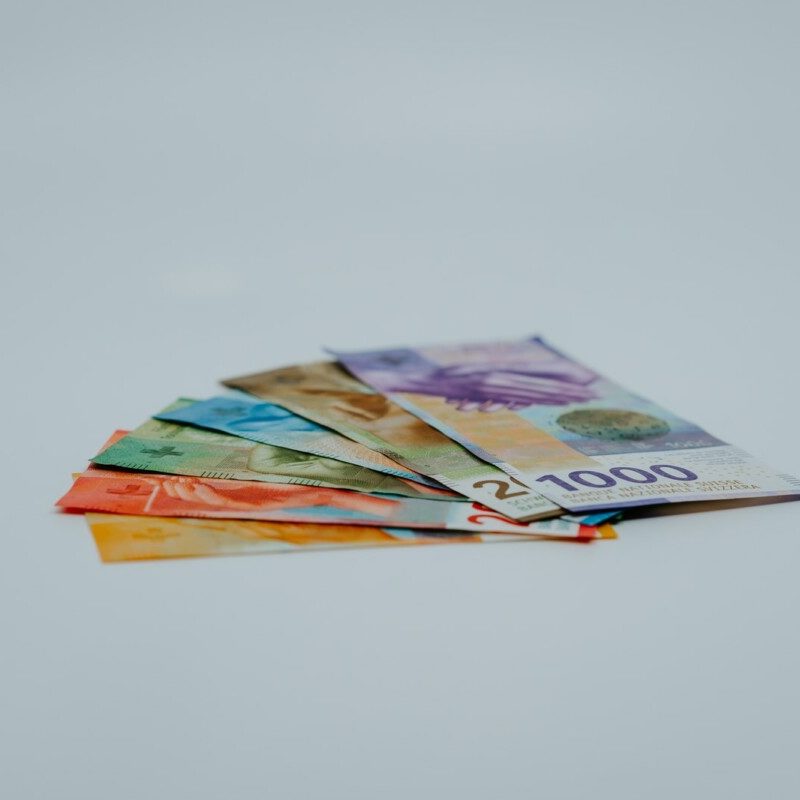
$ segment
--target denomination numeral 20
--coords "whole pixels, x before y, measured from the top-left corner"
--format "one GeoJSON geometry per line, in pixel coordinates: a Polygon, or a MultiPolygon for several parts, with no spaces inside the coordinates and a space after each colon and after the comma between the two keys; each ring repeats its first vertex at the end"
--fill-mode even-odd
{"type": "MultiPolygon", "coordinates": [[[[609,469],[609,474],[592,470],[577,470],[569,473],[570,480],[583,487],[596,488],[609,488],[617,484],[617,479],[631,483],[640,484],[648,484],[656,482],[660,478],[679,481],[690,481],[697,480],[698,476],[693,472],[683,467],[666,464],[650,465],[649,470],[631,467],[616,467],[609,469]]],[[[538,477],[537,482],[545,482],[550,481],[566,491],[578,491],[579,487],[574,486],[565,480],[554,475],[550,474],[538,477]]]]}
{"type": "Polygon", "coordinates": [[[473,488],[483,488],[489,485],[493,485],[497,487],[495,491],[495,498],[503,500],[526,495],[529,493],[529,489],[522,483],[509,475],[508,480],[486,479],[478,481],[473,484],[473,488]],[[509,481],[517,485],[523,487],[522,491],[510,491],[511,487],[509,481]]]}

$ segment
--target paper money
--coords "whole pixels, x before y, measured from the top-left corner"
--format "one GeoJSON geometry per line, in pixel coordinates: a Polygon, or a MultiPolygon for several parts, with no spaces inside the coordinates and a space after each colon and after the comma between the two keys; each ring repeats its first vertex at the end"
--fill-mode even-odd
{"type": "MultiPolygon", "coordinates": [[[[94,464],[174,474],[309,485],[402,495],[412,497],[453,497],[450,493],[336,460],[274,446],[258,444],[249,440],[183,425],[151,419],[91,459],[94,464]]],[[[192,401],[179,400],[165,410],[176,410],[192,401]]]]}
{"type": "MultiPolygon", "coordinates": [[[[193,557],[277,553],[327,549],[438,544],[518,542],[550,538],[507,534],[464,534],[402,529],[385,529],[362,526],[337,526],[262,522],[238,520],[222,520],[90,513],[86,515],[99,555],[104,562],[114,562],[193,557]]],[[[613,531],[608,530],[604,532],[608,539],[613,531]]]]}
{"type": "Polygon", "coordinates": [[[278,522],[317,523],[475,532],[490,532],[556,536],[568,538],[595,538],[600,535],[597,527],[563,517],[525,523],[507,519],[477,504],[371,494],[314,486],[226,480],[210,478],[180,477],[150,473],[135,473],[91,468],[77,477],[69,491],[56,504],[66,510],[145,515],[239,519],[278,522]]]}
{"type": "Polygon", "coordinates": [[[165,421],[192,425],[265,444],[295,450],[345,462],[395,476],[436,486],[434,481],[402,466],[383,455],[276,404],[242,398],[219,396],[205,400],[193,402],[176,409],[156,414],[155,418],[165,421]]]}
{"type": "Polygon", "coordinates": [[[223,381],[226,386],[246,391],[270,402],[275,403],[331,429],[417,472],[428,476],[461,494],[513,519],[528,520],[557,515],[562,509],[515,479],[511,479],[499,469],[473,455],[467,450],[351,376],[334,362],[316,362],[267,371],[223,381]]]}
{"type": "Polygon", "coordinates": [[[538,338],[520,341],[419,348],[397,348],[336,355],[351,373],[476,454],[573,512],[673,502],[790,495],[800,495],[800,482],[795,478],[774,473],[737,448],[720,441],[697,426],[624,389],[565,356],[538,338]]]}

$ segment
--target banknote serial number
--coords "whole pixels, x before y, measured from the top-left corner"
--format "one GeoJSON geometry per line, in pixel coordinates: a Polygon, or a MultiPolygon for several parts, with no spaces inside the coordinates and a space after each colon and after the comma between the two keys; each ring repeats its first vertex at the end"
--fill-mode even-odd
{"type": "Polygon", "coordinates": [[[693,481],[698,479],[697,474],[683,467],[666,464],[650,465],[649,470],[633,467],[616,467],[609,469],[608,473],[592,470],[577,470],[570,472],[568,476],[572,483],[553,474],[544,475],[536,479],[539,482],[550,482],[569,492],[579,491],[580,487],[597,488],[610,488],[616,485],[620,481],[637,484],[651,484],[663,479],[674,481],[693,481]]]}

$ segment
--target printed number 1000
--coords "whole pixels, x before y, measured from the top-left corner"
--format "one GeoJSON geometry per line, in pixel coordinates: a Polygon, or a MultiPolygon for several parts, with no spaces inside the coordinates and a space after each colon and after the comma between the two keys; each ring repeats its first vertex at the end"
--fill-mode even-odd
{"type": "MultiPolygon", "coordinates": [[[[649,470],[632,467],[616,467],[609,469],[608,473],[591,470],[578,470],[570,472],[568,476],[571,481],[583,487],[594,488],[609,488],[618,484],[618,480],[636,484],[649,484],[657,482],[659,478],[678,481],[690,481],[697,480],[698,476],[693,472],[683,467],[665,464],[657,464],[649,467],[649,470]]],[[[579,487],[573,485],[567,481],[551,474],[538,477],[537,482],[544,482],[549,481],[567,491],[578,491],[579,487]]]]}

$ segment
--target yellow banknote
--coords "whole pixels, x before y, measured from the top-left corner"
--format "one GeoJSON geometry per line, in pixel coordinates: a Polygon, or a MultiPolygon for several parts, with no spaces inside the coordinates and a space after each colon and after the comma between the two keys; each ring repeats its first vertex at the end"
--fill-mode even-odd
{"type": "MultiPolygon", "coordinates": [[[[88,513],[86,518],[92,532],[101,560],[108,562],[211,556],[277,553],[310,550],[395,545],[406,545],[537,541],[557,538],[515,534],[467,534],[399,529],[387,529],[356,526],[300,524],[221,519],[208,519],[88,513]]],[[[595,538],[616,538],[616,533],[609,524],[598,528],[595,538]]]]}

